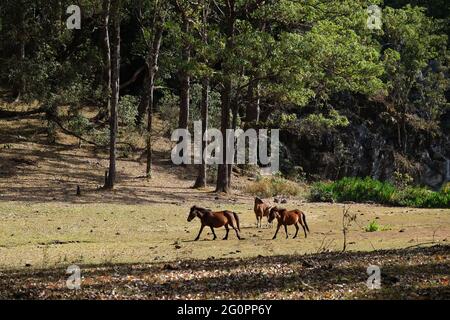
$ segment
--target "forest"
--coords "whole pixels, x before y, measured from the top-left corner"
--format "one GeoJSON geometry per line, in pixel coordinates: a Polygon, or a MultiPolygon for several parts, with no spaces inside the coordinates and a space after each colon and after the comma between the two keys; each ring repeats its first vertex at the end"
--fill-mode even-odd
{"type": "MultiPolygon", "coordinates": [[[[11,100],[28,103],[38,101],[37,108],[21,112],[0,110],[1,118],[24,117],[41,114],[47,119],[48,140],[52,141],[55,128],[59,127],[88,143],[111,148],[108,187],[115,185],[115,148],[134,148],[123,141],[123,132],[133,130],[146,137],[146,177],[152,175],[152,121],[155,115],[169,122],[168,131],[192,127],[193,121],[200,120],[210,128],[280,128],[282,132],[281,174],[313,181],[324,179],[336,180],[348,176],[394,181],[396,174],[408,175],[415,183],[439,189],[450,177],[449,132],[450,128],[448,63],[449,5],[446,1],[384,1],[380,28],[369,28],[368,7],[377,3],[362,1],[327,1],[321,0],[283,1],[79,1],[80,15],[78,30],[68,28],[71,18],[70,1],[6,1],[1,4],[1,27],[0,80],[11,92],[11,100]],[[96,109],[96,115],[88,119],[80,110],[87,105],[96,109]]],[[[220,166],[215,170],[217,191],[230,191],[231,167],[220,166]]],[[[205,186],[206,167],[200,166],[196,186],[205,186]]]]}
{"type": "MultiPolygon", "coordinates": [[[[1,0],[0,5],[0,221],[0,276],[0,299],[71,298],[92,299],[227,298],[261,299],[448,298],[448,237],[450,230],[450,1],[439,0],[1,0]],[[175,165],[170,154],[177,142],[170,138],[176,129],[187,129],[194,137],[195,123],[201,123],[202,136],[217,128],[227,144],[226,130],[279,131],[279,171],[265,175],[266,164],[210,164],[202,157],[199,163],[175,165]],[[198,234],[198,223],[189,221],[210,214],[217,209],[231,240],[211,243],[216,236],[213,226],[198,234]],[[384,263],[388,274],[388,289],[369,291],[365,286],[367,264],[384,263]],[[272,220],[281,224],[282,206],[292,210],[299,239],[284,239],[284,228],[273,237],[272,220]],[[69,264],[81,265],[84,290],[67,291],[62,279],[69,264]],[[209,268],[224,268],[216,279],[209,268]],[[283,277],[274,273],[278,267],[287,272],[283,277]],[[289,274],[306,274],[301,281],[289,274]]],[[[196,149],[207,150],[208,140],[196,144],[196,149]]],[[[219,156],[227,159],[226,151],[219,156]]]]}

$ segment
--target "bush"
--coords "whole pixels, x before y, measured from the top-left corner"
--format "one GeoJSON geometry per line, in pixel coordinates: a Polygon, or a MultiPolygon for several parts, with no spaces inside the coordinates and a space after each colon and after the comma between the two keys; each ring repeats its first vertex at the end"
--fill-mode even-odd
{"type": "Polygon", "coordinates": [[[263,177],[252,183],[246,187],[246,192],[250,194],[264,198],[272,197],[277,196],[298,196],[302,192],[302,188],[296,183],[283,178],[279,174],[271,177],[263,177]]]}
{"type": "Polygon", "coordinates": [[[448,182],[442,186],[441,191],[442,193],[446,194],[450,194],[450,182],[448,182]]]}
{"type": "Polygon", "coordinates": [[[387,204],[391,203],[392,198],[396,188],[389,183],[371,179],[368,177],[364,179],[354,178],[345,178],[337,182],[333,188],[333,192],[337,195],[337,200],[341,202],[346,201],[364,202],[373,201],[378,203],[387,204]]]}
{"type": "Polygon", "coordinates": [[[413,183],[414,179],[408,174],[403,174],[398,171],[395,171],[393,176],[395,188],[396,187],[400,189],[404,189],[411,185],[413,183]]]}
{"type": "Polygon", "coordinates": [[[384,204],[390,204],[394,193],[395,189],[392,185],[386,182],[382,182],[368,178],[363,179],[357,178],[342,178],[344,179],[331,183],[318,183],[313,186],[313,191],[311,194],[311,200],[316,201],[323,201],[328,202],[333,201],[342,202],[346,201],[365,202],[372,201],[384,204]]]}
{"type": "Polygon", "coordinates": [[[371,221],[365,229],[366,232],[375,232],[380,230],[380,227],[377,221],[376,220],[372,220],[374,221],[371,221]]]}
{"type": "Polygon", "coordinates": [[[121,125],[125,127],[134,127],[137,114],[138,114],[138,106],[139,102],[137,97],[129,95],[124,95],[121,99],[119,103],[118,110],[118,119],[121,125]]]}
{"type": "Polygon", "coordinates": [[[68,129],[77,134],[80,135],[86,134],[88,132],[92,129],[92,125],[90,124],[89,119],[86,118],[81,115],[77,114],[79,115],[74,116],[70,119],[69,120],[68,125],[68,129]]]}
{"type": "Polygon", "coordinates": [[[310,195],[310,201],[317,202],[334,202],[335,200],[333,196],[332,184],[320,182],[315,184],[314,184],[311,190],[310,195]]]}
{"type": "Polygon", "coordinates": [[[403,206],[416,207],[427,208],[431,208],[450,207],[450,193],[446,193],[442,190],[439,192],[435,192],[424,188],[416,187],[410,187],[397,193],[396,196],[396,204],[403,206]]]}
{"type": "Polygon", "coordinates": [[[386,205],[415,207],[424,208],[450,208],[450,192],[444,188],[439,192],[435,192],[422,187],[407,187],[398,189],[388,182],[383,182],[366,177],[368,178],[344,178],[338,181],[327,183],[320,182],[315,184],[311,190],[310,197],[310,201],[329,202],[335,201],[340,202],[348,201],[361,202],[374,202],[386,205]]]}
{"type": "Polygon", "coordinates": [[[174,130],[178,128],[179,101],[180,101],[178,96],[170,92],[164,92],[164,96],[160,99],[159,103],[161,120],[165,122],[167,130],[170,136],[174,130]]]}

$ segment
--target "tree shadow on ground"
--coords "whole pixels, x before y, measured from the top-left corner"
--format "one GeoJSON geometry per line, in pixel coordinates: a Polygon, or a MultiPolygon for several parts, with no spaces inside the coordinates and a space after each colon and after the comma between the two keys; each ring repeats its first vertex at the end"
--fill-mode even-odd
{"type": "Polygon", "coordinates": [[[183,261],[171,264],[158,263],[145,265],[129,264],[90,266],[81,266],[85,283],[81,291],[74,293],[65,287],[65,270],[58,269],[42,270],[11,270],[3,272],[0,282],[0,298],[43,298],[37,294],[50,298],[62,299],[69,298],[101,298],[116,293],[116,298],[127,299],[149,299],[190,297],[203,298],[246,298],[263,297],[286,298],[323,298],[332,299],[347,298],[380,299],[450,299],[450,288],[448,284],[450,246],[432,246],[434,247],[367,252],[333,253],[302,255],[288,255],[242,259],[199,260],[183,261]],[[366,285],[368,277],[367,270],[368,264],[378,264],[381,268],[382,290],[369,290],[366,285]]]}

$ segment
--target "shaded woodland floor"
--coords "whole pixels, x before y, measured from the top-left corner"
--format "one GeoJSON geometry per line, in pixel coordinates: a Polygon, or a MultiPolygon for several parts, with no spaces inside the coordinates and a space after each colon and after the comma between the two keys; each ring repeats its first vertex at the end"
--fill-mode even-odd
{"type": "Polygon", "coordinates": [[[450,273],[450,246],[434,246],[433,247],[369,252],[337,253],[327,253],[308,255],[261,256],[243,259],[213,259],[151,264],[125,264],[82,267],[82,289],[73,291],[67,289],[65,270],[60,268],[28,271],[9,271],[0,273],[0,298],[5,299],[450,299],[449,277],[450,273]],[[368,277],[366,271],[368,266],[374,264],[381,267],[381,289],[368,289],[366,284],[368,277]]]}

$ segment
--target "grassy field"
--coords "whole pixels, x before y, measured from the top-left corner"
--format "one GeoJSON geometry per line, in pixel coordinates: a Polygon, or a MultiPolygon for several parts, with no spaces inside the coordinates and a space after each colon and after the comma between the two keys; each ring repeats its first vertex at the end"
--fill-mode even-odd
{"type": "MultiPolygon", "coordinates": [[[[287,206],[299,206],[307,211],[309,224],[312,232],[308,238],[285,239],[282,231],[277,240],[270,240],[275,229],[256,229],[250,200],[229,204],[222,199],[212,203],[204,202],[204,206],[229,208],[240,212],[243,240],[238,241],[231,232],[229,241],[211,241],[212,235],[205,231],[200,241],[194,242],[199,226],[199,221],[186,222],[189,204],[175,205],[166,204],[140,205],[0,202],[0,299],[179,299],[243,298],[248,299],[376,299],[450,299],[450,247],[447,243],[450,232],[449,211],[383,207],[366,205],[352,205],[350,210],[358,215],[356,223],[352,226],[349,235],[349,252],[341,254],[342,238],[341,225],[342,205],[292,203],[287,206]],[[72,291],[66,288],[67,267],[73,264],[81,266],[82,290],[72,291]],[[372,264],[380,266],[382,271],[382,290],[369,290],[366,285],[367,277],[366,268],[372,264]],[[376,221],[380,231],[366,233],[365,228],[371,221],[376,221]]],[[[222,230],[217,232],[219,237],[224,234],[222,230]]]]}
{"type": "MultiPolygon", "coordinates": [[[[239,200],[229,204],[219,200],[214,203],[199,203],[206,207],[231,209],[240,213],[243,241],[238,241],[232,232],[228,241],[218,240],[213,242],[209,230],[205,229],[199,242],[193,241],[199,229],[199,220],[188,223],[186,219],[191,203],[180,204],[124,205],[113,204],[33,203],[0,202],[0,217],[2,224],[0,231],[0,269],[61,267],[71,264],[140,263],[215,258],[248,258],[262,256],[314,253],[326,251],[339,251],[343,245],[342,226],[342,205],[307,203],[303,204],[292,202],[288,207],[299,207],[306,210],[308,222],[312,232],[308,238],[286,239],[281,230],[277,240],[271,241],[275,229],[256,229],[251,199],[245,201],[239,200]]],[[[403,248],[423,244],[445,244],[450,234],[450,213],[448,209],[422,209],[392,208],[354,204],[350,210],[357,215],[357,220],[350,229],[348,248],[353,251],[370,251],[382,249],[403,248]],[[368,232],[364,229],[373,220],[380,226],[377,232],[368,232]]],[[[217,232],[220,239],[224,233],[223,229],[217,232]]],[[[291,238],[295,232],[293,227],[289,230],[291,238]]]]}

